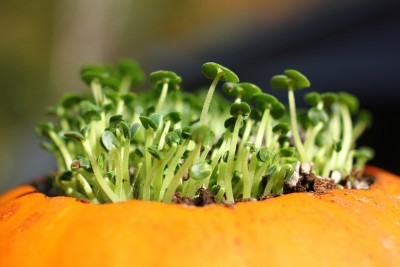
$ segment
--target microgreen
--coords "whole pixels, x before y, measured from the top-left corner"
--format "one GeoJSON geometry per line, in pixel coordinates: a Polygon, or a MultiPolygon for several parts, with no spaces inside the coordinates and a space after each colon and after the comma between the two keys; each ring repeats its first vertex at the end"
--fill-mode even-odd
{"type": "Polygon", "coordinates": [[[288,90],[290,115],[286,116],[286,106],[275,97],[254,84],[246,82],[239,83],[239,78],[234,72],[219,64],[211,62],[202,65],[201,72],[213,82],[207,92],[193,93],[182,91],[180,87],[182,80],[176,73],[164,70],[152,72],[149,76],[151,89],[140,92],[130,92],[131,88],[135,88],[144,82],[145,74],[136,62],[122,59],[116,67],[102,66],[84,66],[81,71],[81,79],[91,88],[92,96],[72,94],[65,95],[56,107],[52,108],[50,114],[56,117],[55,123],[46,122],[37,124],[37,132],[49,141],[41,143],[42,147],[55,154],[60,169],[53,183],[67,195],[89,200],[94,203],[115,202],[136,199],[171,202],[178,191],[184,197],[195,198],[201,188],[206,188],[213,194],[218,202],[224,201],[232,203],[240,199],[260,198],[270,194],[279,195],[285,193],[285,186],[295,186],[302,173],[310,173],[340,182],[351,178],[354,171],[360,172],[374,153],[368,148],[355,148],[356,140],[371,123],[371,115],[366,111],[360,110],[358,99],[347,93],[323,93],[311,92],[305,95],[305,101],[311,107],[301,114],[297,113],[294,96],[295,91],[310,87],[310,81],[297,70],[287,70],[281,75],[273,76],[270,82],[272,88],[288,90]],[[220,91],[234,102],[232,103],[223,98],[217,89],[219,81],[225,81],[220,91]]]}

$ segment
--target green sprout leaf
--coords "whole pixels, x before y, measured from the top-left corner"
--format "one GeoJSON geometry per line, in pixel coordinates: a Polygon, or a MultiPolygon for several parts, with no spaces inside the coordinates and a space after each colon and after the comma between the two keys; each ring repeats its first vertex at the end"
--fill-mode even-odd
{"type": "Polygon", "coordinates": [[[271,109],[271,116],[276,120],[278,120],[282,118],[286,113],[286,109],[284,105],[280,102],[275,102],[277,103],[273,103],[271,109]]]}
{"type": "Polygon", "coordinates": [[[285,75],[276,75],[272,77],[270,81],[270,86],[275,89],[288,89],[290,81],[290,79],[285,75]]]}
{"type": "Polygon", "coordinates": [[[110,151],[114,148],[112,147],[119,147],[119,142],[115,135],[110,131],[106,131],[102,134],[101,139],[101,143],[103,147],[106,151],[110,151]]]}
{"type": "Polygon", "coordinates": [[[207,62],[209,63],[206,63],[202,66],[201,71],[205,77],[210,78],[208,79],[213,79],[217,76],[218,72],[222,72],[221,77],[220,79],[224,81],[231,82],[235,82],[235,83],[239,82],[239,78],[238,77],[234,72],[227,68],[217,63],[211,62],[207,62]]]}
{"type": "Polygon", "coordinates": [[[165,82],[166,83],[169,84],[170,89],[171,88],[178,88],[182,81],[181,77],[179,76],[175,73],[171,71],[155,71],[150,74],[150,80],[156,87],[161,88],[165,82]]]}
{"type": "Polygon", "coordinates": [[[87,85],[90,85],[92,81],[96,80],[101,83],[105,80],[111,76],[110,70],[107,68],[103,66],[88,65],[83,67],[82,67],[80,72],[81,78],[87,85]]]}
{"type": "Polygon", "coordinates": [[[309,104],[311,106],[317,106],[321,101],[321,95],[317,92],[309,92],[311,93],[307,93],[304,97],[305,102],[309,104]]]}
{"type": "Polygon", "coordinates": [[[191,178],[195,180],[202,180],[210,176],[212,172],[212,167],[208,164],[206,162],[203,162],[196,164],[191,167],[189,173],[191,178]]]}
{"type": "Polygon", "coordinates": [[[251,113],[251,107],[245,102],[239,102],[241,103],[236,103],[232,104],[230,111],[230,114],[235,117],[240,115],[247,116],[251,113]]]}
{"type": "Polygon", "coordinates": [[[143,71],[138,63],[132,60],[128,59],[125,59],[120,61],[118,65],[118,69],[122,76],[130,76],[132,85],[138,85],[142,84],[145,78],[145,75],[143,71]]]}
{"type": "Polygon", "coordinates": [[[252,98],[255,102],[258,108],[259,109],[263,111],[266,109],[271,109],[273,105],[274,104],[278,102],[277,98],[269,94],[264,93],[260,93],[259,94],[255,94],[252,98]]]}
{"type": "Polygon", "coordinates": [[[139,118],[143,126],[146,130],[150,128],[154,129],[155,131],[158,127],[158,123],[152,118],[147,116],[140,116],[139,118]]]}
{"type": "Polygon", "coordinates": [[[352,114],[356,114],[358,112],[359,108],[359,103],[358,99],[354,95],[344,92],[340,92],[338,95],[340,101],[347,106],[352,114]]]}
{"type": "Polygon", "coordinates": [[[84,134],[83,136],[80,132],[74,131],[68,131],[64,133],[64,135],[65,137],[73,139],[79,142],[85,141],[85,139],[84,134]]]}

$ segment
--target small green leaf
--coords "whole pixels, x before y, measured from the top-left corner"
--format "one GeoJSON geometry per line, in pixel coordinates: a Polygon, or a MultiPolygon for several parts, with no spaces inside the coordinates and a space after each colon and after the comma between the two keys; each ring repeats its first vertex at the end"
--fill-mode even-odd
{"type": "Polygon", "coordinates": [[[200,143],[204,141],[207,137],[209,130],[207,126],[205,125],[196,125],[192,127],[191,132],[191,139],[196,143],[200,143]]]}
{"type": "Polygon", "coordinates": [[[323,102],[325,108],[329,108],[333,105],[332,104],[338,101],[338,95],[334,93],[330,92],[326,92],[326,93],[321,94],[321,99],[323,102]]]}
{"type": "Polygon", "coordinates": [[[131,130],[129,124],[125,121],[121,121],[120,123],[119,121],[118,127],[126,139],[129,140],[131,139],[131,130]]]}
{"type": "Polygon", "coordinates": [[[144,153],[142,149],[140,148],[136,148],[134,152],[134,153],[140,157],[140,158],[144,158],[144,153]]]}
{"type": "Polygon", "coordinates": [[[286,75],[276,75],[272,77],[270,81],[270,86],[274,89],[288,89],[290,80],[286,75]]]}
{"type": "Polygon", "coordinates": [[[80,72],[81,78],[87,85],[90,85],[92,81],[96,80],[101,83],[105,79],[109,78],[111,75],[110,71],[107,67],[101,66],[92,65],[89,65],[82,67],[80,72]]]}
{"type": "Polygon", "coordinates": [[[110,116],[109,123],[112,124],[117,124],[122,121],[123,121],[123,115],[117,114],[119,115],[115,115],[111,117],[110,116]]]}
{"type": "Polygon", "coordinates": [[[252,100],[255,101],[255,102],[257,106],[260,111],[263,111],[267,109],[271,109],[273,104],[278,102],[277,98],[269,94],[264,93],[261,93],[253,95],[252,100]]]}
{"type": "Polygon", "coordinates": [[[256,155],[258,160],[262,162],[265,162],[270,161],[271,157],[271,155],[269,151],[266,147],[264,147],[262,148],[258,151],[256,155]]]}
{"type": "Polygon", "coordinates": [[[54,131],[54,127],[53,123],[49,122],[41,122],[37,124],[36,129],[35,129],[38,135],[43,136],[48,136],[48,135],[50,131],[54,131]]]}
{"type": "Polygon", "coordinates": [[[251,107],[245,102],[237,102],[239,103],[234,103],[231,105],[230,114],[235,117],[239,116],[240,115],[247,116],[249,115],[251,111],[251,107]]]}
{"type": "Polygon", "coordinates": [[[178,89],[182,81],[181,77],[179,76],[174,72],[170,71],[160,70],[161,71],[156,71],[151,73],[150,76],[150,80],[156,87],[161,88],[165,83],[169,83],[169,88],[173,88],[178,89]]]}
{"type": "Polygon", "coordinates": [[[320,122],[324,123],[328,122],[329,118],[327,113],[323,109],[319,109],[316,107],[314,107],[310,109],[309,110],[307,113],[308,118],[312,125],[316,125],[320,122]]]}
{"type": "Polygon", "coordinates": [[[240,182],[243,178],[243,173],[237,170],[235,170],[232,177],[232,183],[235,184],[240,182]]]}
{"type": "Polygon", "coordinates": [[[239,82],[239,78],[238,77],[234,72],[227,68],[217,63],[211,62],[207,62],[202,66],[201,71],[205,77],[209,78],[210,79],[214,79],[217,75],[218,73],[222,73],[221,76],[220,80],[230,82],[239,82]]]}
{"type": "Polygon", "coordinates": [[[90,125],[86,125],[81,129],[81,133],[86,139],[89,129],[91,128],[90,125]]]}
{"type": "Polygon", "coordinates": [[[262,92],[262,90],[256,85],[251,83],[245,82],[247,83],[238,83],[228,82],[224,84],[222,89],[223,91],[226,95],[239,98],[250,99],[256,94],[258,94],[262,92]]]}
{"type": "Polygon", "coordinates": [[[206,178],[210,176],[212,172],[212,167],[208,164],[206,162],[202,162],[197,164],[196,164],[191,167],[189,173],[191,178],[195,180],[201,180],[206,178]]]}
{"type": "Polygon", "coordinates": [[[131,138],[133,138],[134,137],[136,133],[138,133],[140,129],[142,126],[141,127],[140,123],[134,123],[131,127],[131,138]]]}
{"type": "Polygon", "coordinates": [[[154,129],[155,131],[158,127],[158,126],[156,122],[151,118],[147,116],[140,116],[139,118],[143,126],[146,130],[150,128],[154,129]]]}
{"type": "Polygon", "coordinates": [[[164,117],[163,119],[165,121],[163,122],[170,121],[175,124],[181,121],[182,119],[182,114],[179,112],[174,111],[167,113],[164,117]]]}
{"type": "Polygon", "coordinates": [[[157,126],[158,127],[154,129],[157,130],[162,120],[162,115],[160,114],[154,113],[149,116],[156,124],[157,126]]]}
{"type": "Polygon", "coordinates": [[[153,157],[159,160],[163,157],[162,156],[161,152],[157,149],[157,145],[153,145],[149,147],[148,146],[147,150],[153,157]]]}
{"type": "Polygon", "coordinates": [[[64,133],[64,135],[65,137],[73,139],[79,142],[81,142],[85,140],[85,138],[80,132],[74,131],[68,131],[64,133]]]}
{"type": "Polygon", "coordinates": [[[182,128],[180,135],[181,135],[183,139],[187,139],[191,137],[192,131],[191,127],[187,126],[186,126],[182,128]]]}
{"type": "Polygon", "coordinates": [[[71,94],[69,93],[64,95],[61,101],[61,105],[65,108],[68,109],[74,106],[75,105],[79,104],[83,99],[83,97],[75,94],[71,94]]]}
{"type": "Polygon", "coordinates": [[[120,61],[118,65],[118,69],[121,75],[124,76],[129,76],[131,79],[131,84],[135,86],[136,85],[138,85],[142,84],[145,78],[145,74],[138,63],[129,59],[125,59],[120,61]]]}
{"type": "Polygon", "coordinates": [[[181,139],[177,133],[173,131],[171,132],[170,132],[166,135],[165,140],[168,145],[171,146],[174,144],[179,144],[181,139]]]}
{"type": "Polygon", "coordinates": [[[217,195],[219,191],[221,188],[221,186],[217,184],[215,185],[213,185],[211,189],[211,193],[214,195],[217,195]]]}
{"type": "Polygon", "coordinates": [[[295,152],[296,152],[294,147],[284,147],[279,150],[279,155],[282,157],[290,157],[294,156],[295,152]]]}
{"type": "Polygon", "coordinates": [[[285,115],[286,111],[286,109],[284,105],[280,102],[277,102],[272,104],[272,107],[270,112],[272,117],[276,120],[280,119],[281,118],[285,115]]]}
{"type": "Polygon", "coordinates": [[[271,78],[270,83],[271,87],[275,89],[290,89],[297,90],[306,88],[310,87],[310,83],[306,76],[305,76],[298,71],[292,69],[288,69],[284,71],[284,75],[276,75],[271,78]]]}
{"type": "Polygon", "coordinates": [[[364,160],[368,160],[372,159],[375,155],[375,153],[373,149],[369,147],[361,147],[357,149],[354,154],[354,158],[362,159],[364,160]]]}
{"type": "Polygon", "coordinates": [[[317,92],[309,92],[311,93],[307,93],[304,97],[305,102],[309,104],[311,106],[317,106],[321,101],[321,95],[317,92]]]}
{"type": "Polygon", "coordinates": [[[359,100],[354,95],[344,92],[340,92],[339,94],[338,92],[339,100],[348,107],[351,113],[351,114],[355,114],[358,112],[359,108],[359,100]]]}
{"type": "Polygon", "coordinates": [[[249,142],[248,142],[244,144],[244,147],[249,150],[249,152],[253,153],[257,151],[256,147],[252,144],[249,142]]]}
{"type": "Polygon", "coordinates": [[[101,139],[101,143],[104,148],[107,151],[111,151],[115,145],[116,148],[117,147],[119,147],[119,142],[114,134],[110,131],[107,130],[102,134],[101,139]]]}
{"type": "Polygon", "coordinates": [[[100,120],[101,116],[102,109],[96,105],[91,102],[87,100],[84,100],[80,102],[80,110],[81,114],[86,120],[88,122],[93,119],[96,120],[100,120]]]}
{"type": "Polygon", "coordinates": [[[286,123],[280,123],[276,124],[273,128],[273,132],[280,135],[286,135],[290,130],[290,125],[286,123]]]}
{"type": "Polygon", "coordinates": [[[333,147],[336,152],[340,152],[342,149],[342,141],[336,141],[338,142],[334,142],[333,147]]]}
{"type": "Polygon", "coordinates": [[[308,79],[308,78],[298,71],[293,69],[288,69],[284,71],[284,74],[290,79],[290,83],[293,88],[295,90],[307,88],[311,85],[309,80],[308,79]]]}

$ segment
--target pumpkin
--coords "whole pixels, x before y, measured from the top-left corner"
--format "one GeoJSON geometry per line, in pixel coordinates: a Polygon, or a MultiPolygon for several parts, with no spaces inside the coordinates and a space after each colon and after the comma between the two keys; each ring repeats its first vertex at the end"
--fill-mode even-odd
{"type": "Polygon", "coordinates": [[[8,192],[0,198],[0,266],[181,266],[388,266],[398,266],[400,258],[400,178],[376,167],[367,167],[367,173],[377,176],[377,180],[369,190],[334,189],[325,194],[305,193],[294,193],[264,201],[240,203],[228,207],[221,205],[209,205],[202,208],[173,204],[133,200],[125,202],[99,205],[84,203],[72,197],[47,197],[26,184],[8,192]]]}

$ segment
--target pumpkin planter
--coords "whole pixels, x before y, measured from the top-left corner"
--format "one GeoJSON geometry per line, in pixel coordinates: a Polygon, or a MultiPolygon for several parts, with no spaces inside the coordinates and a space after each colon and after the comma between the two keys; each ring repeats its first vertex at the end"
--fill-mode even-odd
{"type": "Polygon", "coordinates": [[[58,121],[40,123],[36,131],[50,141],[42,143],[43,147],[55,154],[59,168],[52,181],[53,187],[65,196],[47,197],[30,186],[20,186],[0,198],[0,266],[264,266],[344,266],[397,266],[400,243],[400,179],[382,170],[370,167],[367,171],[378,178],[372,187],[359,176],[373,153],[370,148],[356,148],[356,141],[371,121],[369,113],[360,109],[357,98],[347,93],[309,93],[304,97],[310,108],[302,113],[296,111],[294,91],[310,87],[309,79],[296,70],[289,69],[271,78],[270,87],[288,91],[288,109],[276,98],[250,83],[240,83],[237,75],[227,68],[211,61],[203,65],[201,72],[213,81],[205,95],[203,105],[199,105],[198,95],[180,91],[181,78],[171,71],[157,71],[150,74],[152,90],[136,94],[129,89],[144,80],[144,74],[135,62],[122,60],[116,68],[89,66],[81,69],[81,77],[91,88],[93,96],[67,95],[50,112],[58,121]],[[170,204],[174,199],[204,201],[203,194],[209,196],[213,204],[200,207],[170,204]],[[231,104],[215,93],[219,80],[226,82],[221,90],[235,101],[231,104]],[[280,196],[264,201],[253,201],[273,196],[280,196]],[[336,188],[324,194],[314,193],[336,188]],[[351,190],[351,188],[370,188],[366,190],[351,190]]]}
{"type": "Polygon", "coordinates": [[[400,255],[400,178],[379,168],[369,167],[366,171],[378,178],[370,190],[333,190],[326,194],[294,193],[264,201],[239,203],[231,207],[212,205],[200,208],[154,202],[136,201],[99,205],[84,203],[69,197],[47,197],[37,192],[30,186],[21,186],[0,197],[0,266],[14,267],[37,266],[246,266],[398,266],[400,255]]]}

